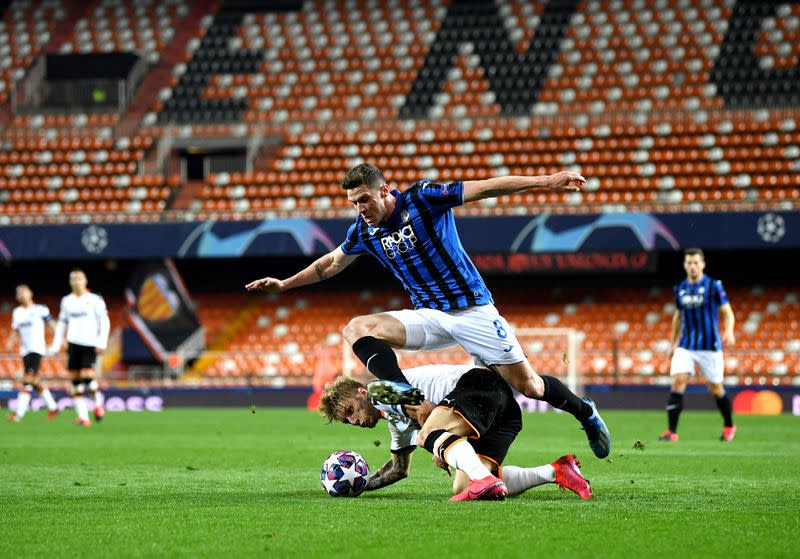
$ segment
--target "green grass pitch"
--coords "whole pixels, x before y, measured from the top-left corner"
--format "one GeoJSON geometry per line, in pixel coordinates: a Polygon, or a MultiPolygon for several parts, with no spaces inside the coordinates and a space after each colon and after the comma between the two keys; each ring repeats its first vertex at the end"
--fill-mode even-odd
{"type": "Polygon", "coordinates": [[[664,412],[605,412],[615,445],[609,460],[594,459],[576,422],[569,415],[529,414],[506,463],[524,466],[545,464],[565,453],[577,453],[596,495],[588,503],[549,484],[504,502],[449,503],[449,478],[434,466],[425,450],[416,451],[410,477],[393,486],[352,499],[332,498],[323,493],[318,477],[320,465],[331,451],[348,448],[360,452],[374,470],[388,458],[388,432],[384,425],[370,431],[342,425],[329,426],[308,410],[242,409],[169,410],[162,413],[111,413],[103,423],[84,430],[73,426],[70,412],[48,423],[41,412],[29,415],[21,424],[0,424],[0,557],[458,557],[726,557],[800,557],[800,441],[797,417],[737,417],[739,432],[732,445],[718,442],[721,423],[718,413],[688,412],[682,416],[679,444],[656,443],[655,438],[663,430],[664,412]]]}

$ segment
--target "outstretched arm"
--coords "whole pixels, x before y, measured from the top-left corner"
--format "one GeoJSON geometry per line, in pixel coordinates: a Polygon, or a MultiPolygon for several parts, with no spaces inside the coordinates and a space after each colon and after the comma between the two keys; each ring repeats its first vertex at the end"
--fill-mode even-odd
{"type": "Polygon", "coordinates": [[[393,453],[391,459],[379,470],[372,474],[365,488],[366,491],[376,490],[392,484],[407,477],[409,472],[411,457],[414,449],[413,447],[397,453],[393,453]]]}
{"type": "Polygon", "coordinates": [[[559,191],[580,191],[581,187],[585,182],[585,178],[577,173],[563,171],[552,175],[530,176],[513,176],[499,177],[477,181],[467,181],[463,183],[463,199],[464,203],[482,199],[495,197],[517,193],[537,188],[547,188],[559,191]]]}
{"type": "Polygon", "coordinates": [[[346,255],[339,246],[335,250],[321,257],[309,266],[288,279],[282,280],[270,277],[261,278],[250,283],[245,286],[248,291],[265,291],[269,293],[279,293],[287,290],[319,282],[339,273],[353,262],[359,255],[346,255]]]}

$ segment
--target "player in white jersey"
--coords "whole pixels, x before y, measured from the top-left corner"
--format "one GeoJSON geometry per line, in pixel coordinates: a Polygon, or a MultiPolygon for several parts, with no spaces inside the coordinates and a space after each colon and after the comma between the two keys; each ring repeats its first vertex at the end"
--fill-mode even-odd
{"type": "Polygon", "coordinates": [[[44,399],[48,409],[48,419],[54,419],[58,413],[58,407],[50,391],[38,375],[42,357],[46,352],[45,327],[53,328],[54,322],[47,307],[33,302],[33,292],[27,285],[23,284],[16,287],[16,298],[19,304],[12,312],[12,327],[11,334],[8,339],[6,348],[10,353],[19,341],[19,353],[22,358],[24,371],[23,376],[23,386],[17,396],[17,409],[8,416],[9,421],[19,421],[26,415],[34,390],[44,399]]]}
{"type": "Polygon", "coordinates": [[[366,386],[351,378],[342,376],[326,388],[320,400],[320,412],[330,421],[338,421],[366,428],[374,428],[381,419],[387,420],[391,436],[392,459],[370,477],[366,490],[376,490],[407,477],[412,453],[419,444],[433,454],[435,464],[450,474],[449,465],[457,470],[453,485],[454,501],[503,499],[507,495],[517,495],[533,487],[547,483],[555,483],[576,493],[583,499],[591,499],[591,488],[579,469],[579,464],[573,455],[564,455],[550,464],[531,468],[501,466],[509,448],[522,428],[521,412],[508,383],[497,373],[487,369],[450,365],[428,365],[403,371],[411,386],[427,399],[416,405],[393,405],[377,402],[373,395],[385,396],[396,388],[393,381],[375,381],[366,386]]]}
{"type": "Polygon", "coordinates": [[[54,339],[50,349],[51,355],[60,351],[66,334],[67,348],[67,369],[71,376],[73,387],[73,395],[77,417],[76,424],[90,427],[87,402],[85,396],[87,390],[92,399],[96,421],[100,421],[104,415],[103,400],[96,377],[96,365],[98,357],[106,350],[110,328],[108,312],[103,298],[87,290],[88,279],[81,269],[71,270],[69,279],[72,292],[62,299],[54,339]]]}

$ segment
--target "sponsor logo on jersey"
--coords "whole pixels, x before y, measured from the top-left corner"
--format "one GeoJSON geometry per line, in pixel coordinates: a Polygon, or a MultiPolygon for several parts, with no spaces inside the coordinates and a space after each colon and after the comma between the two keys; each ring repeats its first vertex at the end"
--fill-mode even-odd
{"type": "Polygon", "coordinates": [[[685,294],[681,296],[681,302],[683,307],[691,308],[701,306],[704,301],[704,296],[701,294],[694,295],[690,294],[685,294]]]}
{"type": "Polygon", "coordinates": [[[417,241],[417,237],[412,225],[413,224],[409,224],[396,231],[388,235],[380,238],[381,245],[386,255],[389,259],[394,259],[399,254],[404,254],[409,252],[415,245],[417,241]]]}
{"type": "Polygon", "coordinates": [[[89,316],[88,315],[88,313],[84,311],[80,311],[82,312],[73,312],[69,313],[69,317],[73,319],[76,319],[89,316]]]}

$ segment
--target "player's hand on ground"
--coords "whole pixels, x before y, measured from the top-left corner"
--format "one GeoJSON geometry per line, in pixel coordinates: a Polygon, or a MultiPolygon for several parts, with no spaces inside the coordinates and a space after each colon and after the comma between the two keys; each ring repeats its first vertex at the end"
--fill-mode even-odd
{"type": "Polygon", "coordinates": [[[415,406],[411,405],[405,405],[404,407],[407,414],[421,426],[424,424],[435,407],[432,402],[425,400],[420,404],[415,406]]]}
{"type": "Polygon", "coordinates": [[[253,281],[245,286],[248,291],[264,291],[268,293],[279,293],[283,291],[283,281],[270,277],[266,277],[253,281]]]}
{"type": "Polygon", "coordinates": [[[444,470],[448,475],[448,476],[452,477],[452,473],[451,473],[449,465],[436,455],[433,455],[433,461],[435,466],[444,470]]]}
{"type": "Polygon", "coordinates": [[[551,183],[550,187],[556,190],[571,191],[580,191],[586,180],[581,174],[568,171],[563,171],[550,175],[551,183]]]}

